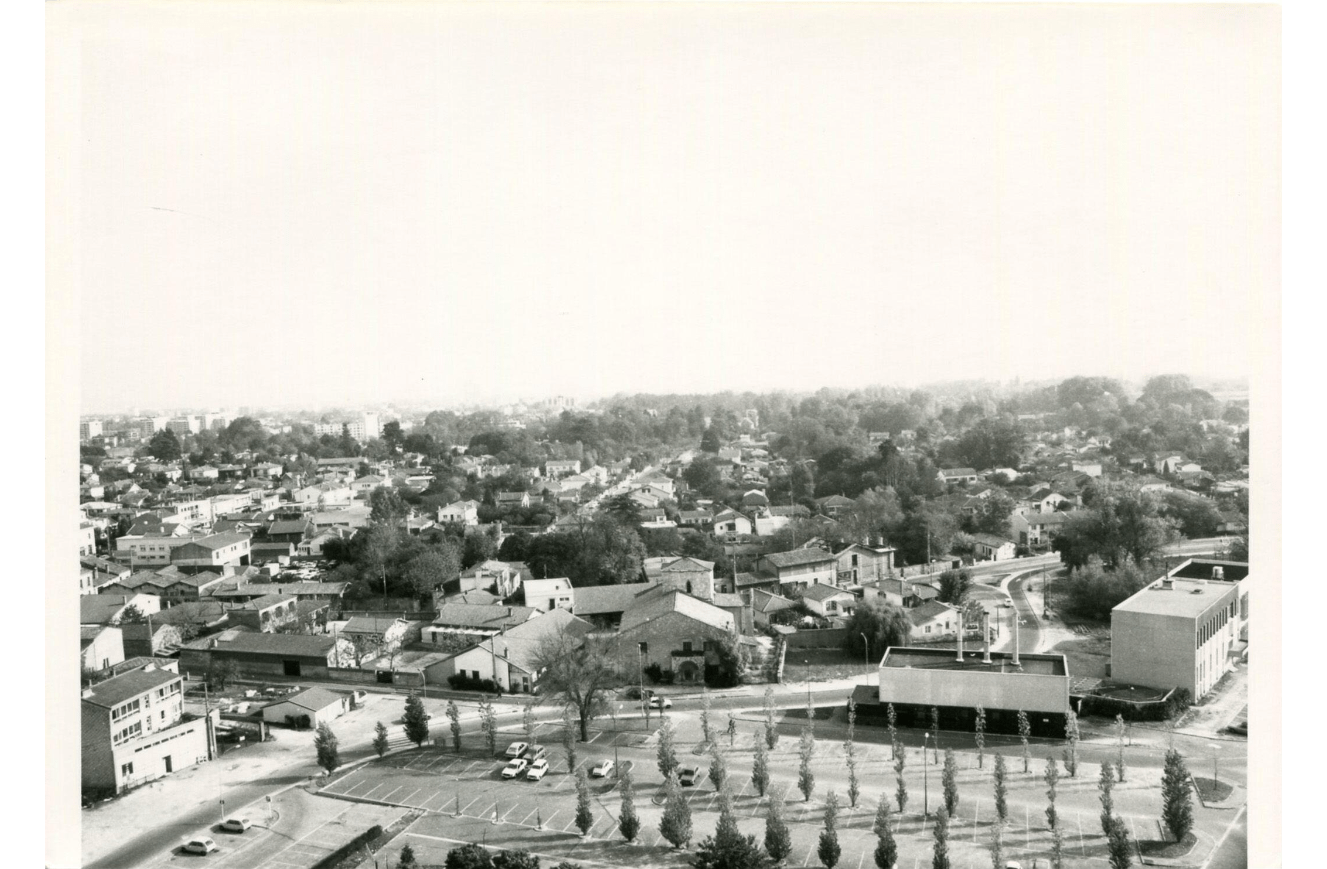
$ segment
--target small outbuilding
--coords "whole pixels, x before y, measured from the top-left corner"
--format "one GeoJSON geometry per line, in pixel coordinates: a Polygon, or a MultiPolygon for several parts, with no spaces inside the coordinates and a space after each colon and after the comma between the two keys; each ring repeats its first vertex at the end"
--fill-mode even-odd
{"type": "Polygon", "coordinates": [[[321,723],[330,722],[346,712],[349,707],[349,696],[319,687],[311,687],[297,692],[263,708],[261,712],[263,720],[269,724],[282,724],[298,728],[315,728],[321,723]]]}

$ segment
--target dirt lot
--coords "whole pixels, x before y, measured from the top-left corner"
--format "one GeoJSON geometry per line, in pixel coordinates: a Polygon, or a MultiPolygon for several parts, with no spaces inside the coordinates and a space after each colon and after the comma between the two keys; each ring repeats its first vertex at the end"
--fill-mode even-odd
{"type": "Polygon", "coordinates": [[[1074,679],[1087,678],[1107,678],[1111,654],[1111,641],[1107,630],[1105,636],[1089,634],[1081,635],[1074,639],[1062,641],[1046,651],[1055,654],[1064,654],[1067,660],[1069,672],[1074,679]]]}

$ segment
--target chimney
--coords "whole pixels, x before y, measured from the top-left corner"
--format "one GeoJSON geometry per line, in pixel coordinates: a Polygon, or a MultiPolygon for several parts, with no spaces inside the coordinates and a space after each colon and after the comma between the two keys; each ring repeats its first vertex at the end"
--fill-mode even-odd
{"type": "Polygon", "coordinates": [[[1019,661],[1019,622],[1018,611],[1014,610],[1012,615],[1014,628],[1012,666],[1017,669],[1021,669],[1021,665],[1019,661]]]}
{"type": "Polygon", "coordinates": [[[983,611],[982,625],[984,645],[984,650],[983,663],[988,664],[992,663],[990,655],[989,620],[989,612],[983,611]]]}
{"type": "Polygon", "coordinates": [[[962,663],[964,659],[964,648],[963,644],[964,634],[963,614],[960,610],[958,619],[957,644],[956,662],[962,663]]]}

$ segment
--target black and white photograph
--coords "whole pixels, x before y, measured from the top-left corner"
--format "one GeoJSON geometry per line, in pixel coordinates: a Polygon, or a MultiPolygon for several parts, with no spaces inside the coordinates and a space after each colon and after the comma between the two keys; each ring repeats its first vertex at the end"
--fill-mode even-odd
{"type": "Polygon", "coordinates": [[[1281,9],[1273,5],[726,2],[70,2],[46,4],[47,311],[65,349],[48,353],[47,514],[47,866],[95,869],[773,869],[1228,869],[1280,865],[1281,9]]]}

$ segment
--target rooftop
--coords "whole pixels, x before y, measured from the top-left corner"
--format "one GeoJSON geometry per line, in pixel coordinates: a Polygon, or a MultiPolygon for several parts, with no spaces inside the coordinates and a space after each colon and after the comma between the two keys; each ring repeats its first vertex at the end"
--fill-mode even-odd
{"type": "Polygon", "coordinates": [[[1193,618],[1197,618],[1222,602],[1234,598],[1237,593],[1237,586],[1232,582],[1197,580],[1180,578],[1169,580],[1162,578],[1151,583],[1115,607],[1112,611],[1193,618]]]}
{"type": "Polygon", "coordinates": [[[181,679],[178,674],[156,669],[149,670],[137,670],[117,676],[95,685],[83,694],[83,702],[106,708],[112,708],[128,700],[166,684],[181,679]]]}
{"type": "Polygon", "coordinates": [[[983,663],[983,650],[965,651],[963,662],[958,662],[956,650],[919,647],[891,647],[886,652],[880,668],[951,670],[986,672],[1005,676],[1034,675],[1068,676],[1066,659],[1063,655],[1041,654],[1019,654],[1020,670],[1012,667],[1012,654],[1003,652],[990,652],[992,664],[983,663]]]}
{"type": "Polygon", "coordinates": [[[799,549],[788,552],[774,553],[764,556],[768,562],[778,568],[783,568],[808,564],[833,561],[834,557],[828,552],[818,549],[799,549]]]}

